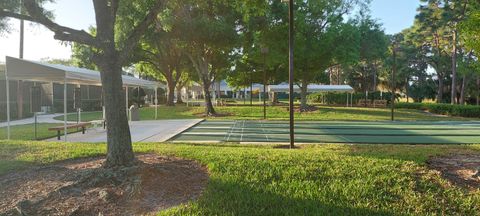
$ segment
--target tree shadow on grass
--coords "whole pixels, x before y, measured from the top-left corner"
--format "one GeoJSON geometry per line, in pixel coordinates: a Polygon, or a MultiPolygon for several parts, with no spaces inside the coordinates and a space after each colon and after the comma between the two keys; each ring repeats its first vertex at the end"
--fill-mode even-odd
{"type": "Polygon", "coordinates": [[[346,145],[343,147],[347,150],[345,154],[349,156],[353,156],[376,159],[387,160],[397,160],[414,162],[419,164],[423,164],[432,157],[441,155],[454,154],[480,154],[480,149],[473,146],[475,145],[454,145],[450,144],[420,145],[409,145],[387,144],[373,144],[371,145],[346,145]]]}
{"type": "MultiPolygon", "coordinates": [[[[192,207],[184,209],[179,209],[177,213],[184,214],[217,215],[397,215],[393,212],[371,208],[353,207],[356,203],[349,203],[340,197],[330,196],[331,203],[327,203],[319,199],[302,198],[301,193],[296,194],[297,197],[289,197],[261,189],[246,185],[233,182],[228,182],[217,180],[210,180],[208,188],[200,199],[192,207]]],[[[298,191],[304,193],[310,193],[307,191],[298,191]]]]}

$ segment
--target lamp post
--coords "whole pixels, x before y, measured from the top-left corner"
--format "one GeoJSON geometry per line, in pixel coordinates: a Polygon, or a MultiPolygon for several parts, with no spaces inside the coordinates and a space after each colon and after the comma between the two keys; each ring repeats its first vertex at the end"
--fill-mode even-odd
{"type": "Polygon", "coordinates": [[[281,0],[284,2],[288,2],[289,6],[289,114],[290,148],[294,148],[294,141],[295,143],[294,134],[294,109],[293,105],[294,99],[294,92],[293,88],[294,80],[294,0],[281,0]]]}
{"type": "Polygon", "coordinates": [[[264,64],[263,79],[263,118],[266,119],[266,89],[267,79],[266,68],[267,70],[266,61],[266,56],[269,51],[268,47],[263,47],[261,48],[261,52],[263,55],[264,64]]]}
{"type": "Polygon", "coordinates": [[[253,106],[253,71],[250,71],[250,79],[249,77],[250,81],[250,106],[253,106]]]}

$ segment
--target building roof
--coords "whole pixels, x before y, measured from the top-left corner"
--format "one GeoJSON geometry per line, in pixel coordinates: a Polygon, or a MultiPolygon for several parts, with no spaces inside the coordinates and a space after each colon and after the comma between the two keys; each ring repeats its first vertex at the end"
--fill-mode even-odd
{"type": "MultiPolygon", "coordinates": [[[[307,92],[311,93],[320,92],[353,92],[354,90],[351,86],[347,85],[320,85],[312,84],[307,86],[307,92]]],[[[287,84],[282,84],[278,85],[269,85],[268,87],[268,91],[273,92],[289,92],[289,85],[287,84]]],[[[300,92],[300,88],[296,85],[294,85],[294,91],[298,93],[300,92]]]]}
{"type": "MultiPolygon", "coordinates": [[[[101,82],[100,72],[87,69],[68,66],[44,63],[33,61],[20,59],[7,56],[6,59],[6,71],[2,73],[1,66],[0,67],[0,79],[5,79],[5,75],[8,75],[8,80],[19,80],[45,82],[58,82],[62,83],[66,81],[67,83],[72,84],[97,85],[100,86],[101,82]]],[[[135,86],[151,88],[162,87],[165,86],[160,83],[136,78],[130,76],[122,75],[123,86],[135,86]]]]}

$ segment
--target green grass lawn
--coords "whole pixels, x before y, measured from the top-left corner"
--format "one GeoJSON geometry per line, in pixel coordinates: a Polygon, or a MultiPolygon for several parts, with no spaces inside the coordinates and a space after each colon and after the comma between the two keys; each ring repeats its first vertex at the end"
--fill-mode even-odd
{"type": "MultiPolygon", "coordinates": [[[[374,121],[383,121],[390,120],[390,110],[385,108],[367,108],[327,107],[321,106],[317,111],[305,113],[295,113],[295,120],[351,120],[374,121]]],[[[256,120],[263,119],[263,107],[259,106],[228,106],[226,107],[216,107],[217,112],[227,116],[219,117],[215,117],[210,119],[227,119],[250,120],[256,120]]],[[[162,106],[158,108],[158,119],[178,119],[201,118],[204,111],[204,107],[187,107],[183,106],[169,107],[162,106]]],[[[456,117],[439,117],[427,114],[419,110],[405,109],[396,110],[396,120],[407,121],[432,121],[439,120],[443,121],[454,120],[479,120],[479,119],[456,117]]],[[[289,117],[287,107],[276,106],[267,108],[267,118],[270,120],[287,120],[289,117]]],[[[155,108],[141,108],[140,115],[141,120],[154,120],[155,108]]],[[[89,121],[102,118],[101,112],[82,113],[82,121],[89,121]]],[[[77,121],[77,115],[75,114],[68,114],[68,121],[77,121]]],[[[63,116],[58,116],[56,120],[63,120],[63,116]]]]}
{"type": "MultiPolygon", "coordinates": [[[[26,125],[19,125],[11,126],[11,139],[16,140],[35,140],[35,124],[28,124],[26,125]]],[[[64,124],[50,123],[37,123],[37,140],[41,140],[51,138],[57,136],[57,131],[49,131],[48,128],[57,126],[61,126],[64,124]]],[[[7,127],[0,127],[0,140],[7,139],[7,127]]],[[[68,129],[69,133],[77,132],[77,129],[68,129]]]]}
{"type": "MultiPolygon", "coordinates": [[[[435,155],[455,153],[480,153],[480,145],[435,145],[431,146],[417,145],[315,145],[293,150],[275,148],[268,146],[161,144],[134,144],[135,151],[140,153],[153,152],[163,155],[175,156],[196,160],[208,167],[210,179],[206,190],[199,199],[183,206],[175,207],[159,214],[166,215],[478,215],[480,210],[480,192],[470,192],[450,184],[437,173],[426,168],[425,163],[428,158],[435,155]]],[[[40,142],[0,141],[0,175],[10,171],[31,167],[64,159],[103,155],[106,149],[106,144],[65,144],[40,142]]]]}

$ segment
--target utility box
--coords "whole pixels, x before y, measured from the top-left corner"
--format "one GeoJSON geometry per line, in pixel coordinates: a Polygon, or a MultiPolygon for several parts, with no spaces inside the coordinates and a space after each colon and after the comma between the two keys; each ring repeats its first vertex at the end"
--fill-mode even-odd
{"type": "Polygon", "coordinates": [[[130,118],[130,121],[140,121],[139,110],[138,106],[135,104],[133,105],[129,108],[130,116],[129,114],[130,118]]]}

